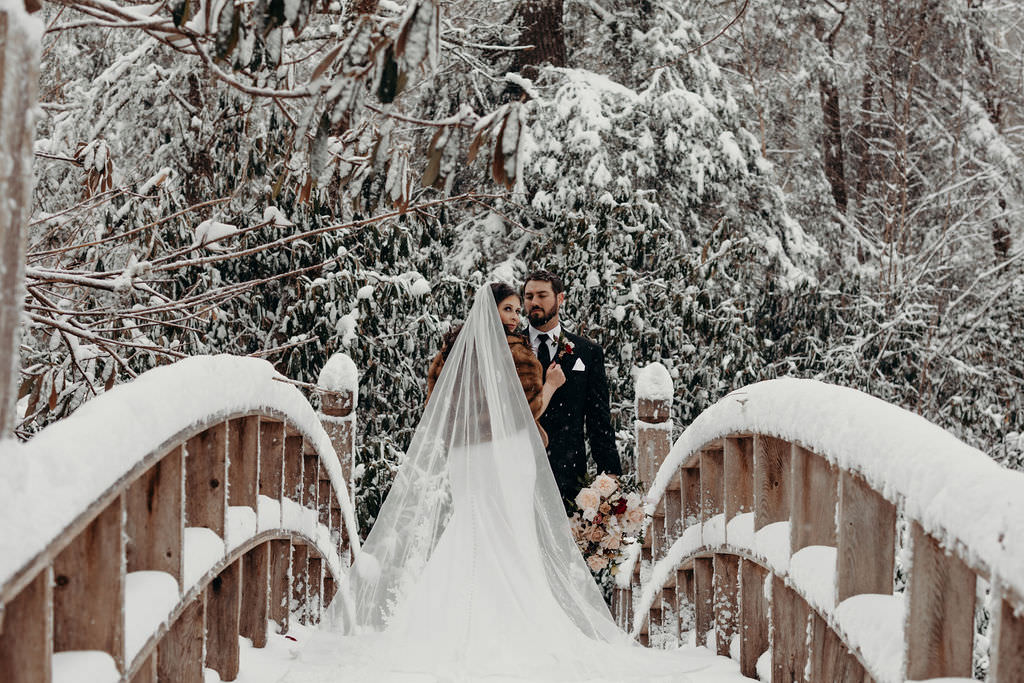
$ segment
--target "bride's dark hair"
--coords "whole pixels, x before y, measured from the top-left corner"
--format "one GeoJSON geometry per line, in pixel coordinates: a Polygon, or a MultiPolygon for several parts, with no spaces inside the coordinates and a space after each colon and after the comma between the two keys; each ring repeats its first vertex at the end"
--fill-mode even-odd
{"type": "MultiPolygon", "coordinates": [[[[513,287],[507,283],[500,281],[489,284],[496,305],[500,303],[510,296],[519,296],[519,292],[513,287]]],[[[454,327],[444,334],[442,338],[442,353],[444,358],[447,359],[448,352],[463,327],[461,324],[454,327]]],[[[516,332],[515,336],[526,336],[516,332]]]]}

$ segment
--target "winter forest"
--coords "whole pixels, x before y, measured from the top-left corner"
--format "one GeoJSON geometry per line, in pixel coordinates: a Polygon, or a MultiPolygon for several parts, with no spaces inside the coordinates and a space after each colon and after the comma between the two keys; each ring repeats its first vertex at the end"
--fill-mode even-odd
{"type": "Polygon", "coordinates": [[[120,382],[188,355],[223,353],[268,358],[286,378],[313,385],[330,354],[344,350],[359,367],[357,506],[364,531],[371,524],[425,403],[426,369],[443,333],[465,316],[475,289],[494,276],[517,284],[530,268],[545,267],[565,276],[570,325],[605,347],[620,452],[631,452],[634,373],[654,360],[669,368],[674,384],[673,422],[681,428],[732,389],[788,374],[853,387],[918,413],[1011,468],[1024,469],[1024,117],[1024,6],[980,0],[806,0],[332,0],[172,0],[150,4],[104,0],[46,2],[27,265],[17,433],[23,440],[120,382]]]}

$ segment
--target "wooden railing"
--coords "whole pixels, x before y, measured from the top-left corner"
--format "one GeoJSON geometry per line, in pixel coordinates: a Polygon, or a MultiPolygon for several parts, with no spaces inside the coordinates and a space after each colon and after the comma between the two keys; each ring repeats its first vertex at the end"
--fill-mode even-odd
{"type": "Polygon", "coordinates": [[[770,675],[772,681],[895,681],[950,677],[972,678],[976,643],[989,663],[989,681],[1024,681],[1024,474],[1007,470],[918,417],[857,392],[803,380],[775,380],[734,392],[699,418],[671,448],[666,423],[671,399],[638,397],[637,464],[641,477],[653,484],[648,498],[653,515],[642,553],[629,571],[631,584],[618,589],[614,607],[617,619],[643,643],[674,642],[689,632],[719,654],[737,658],[744,676],[770,675]],[[976,638],[976,611],[992,619],[986,638],[976,638]]]}
{"type": "Polygon", "coordinates": [[[24,495],[0,503],[4,558],[0,567],[0,682],[19,683],[59,681],[202,682],[204,666],[216,670],[223,680],[235,680],[239,664],[239,635],[261,648],[267,641],[268,620],[284,633],[292,619],[315,624],[336,592],[355,549],[350,544],[356,529],[346,484],[347,474],[334,449],[351,458],[354,395],[329,395],[324,407],[335,414],[318,417],[296,388],[279,380],[265,361],[220,357],[190,359],[159,369],[93,400],[74,415],[0,458],[15,465],[5,476],[23,478],[24,495]],[[196,392],[193,413],[156,420],[162,405],[187,392],[196,392]],[[80,509],[66,512],[63,498],[89,487],[102,491],[80,509]],[[151,450],[126,453],[142,433],[159,445],[151,450]],[[195,386],[195,377],[209,375],[209,387],[195,386]],[[119,423],[133,437],[118,441],[119,423]],[[221,392],[213,398],[202,398],[206,389],[221,392]],[[85,443],[81,435],[89,434],[101,443],[85,443]],[[152,426],[130,423],[141,418],[152,426]],[[93,472],[101,483],[88,481],[93,472]],[[48,506],[57,512],[48,520],[48,506]]]}

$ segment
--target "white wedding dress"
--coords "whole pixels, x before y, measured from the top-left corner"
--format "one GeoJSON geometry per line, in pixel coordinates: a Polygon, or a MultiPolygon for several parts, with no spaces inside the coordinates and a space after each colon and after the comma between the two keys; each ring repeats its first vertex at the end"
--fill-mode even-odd
{"type": "Polygon", "coordinates": [[[348,586],[342,586],[320,633],[303,647],[284,681],[299,683],[358,681],[431,682],[472,681],[688,681],[687,673],[707,664],[638,647],[616,626],[574,542],[540,437],[519,382],[489,288],[482,287],[463,329],[452,348],[392,488],[353,567],[348,586]]]}

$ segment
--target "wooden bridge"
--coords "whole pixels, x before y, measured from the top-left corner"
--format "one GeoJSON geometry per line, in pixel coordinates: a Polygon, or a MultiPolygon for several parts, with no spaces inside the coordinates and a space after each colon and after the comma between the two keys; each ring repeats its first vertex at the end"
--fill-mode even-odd
{"type": "Polygon", "coordinates": [[[1005,469],[918,416],[855,391],[810,381],[789,379],[760,383],[732,393],[699,417],[673,445],[669,427],[671,397],[637,396],[637,463],[643,479],[654,482],[648,497],[655,513],[646,540],[614,602],[618,621],[645,643],[678,638],[681,630],[694,630],[700,643],[739,660],[744,675],[770,674],[770,681],[894,681],[973,677],[975,650],[988,665],[988,681],[1024,682],[1024,474],[1005,469]]]}
{"type": "MultiPolygon", "coordinates": [[[[779,681],[893,681],[972,676],[976,654],[993,682],[1024,682],[1024,475],[1006,470],[917,416],[849,390],[796,380],[779,380],[732,393],[702,415],[673,443],[670,396],[642,391],[637,399],[637,469],[650,486],[652,519],[643,548],[629,562],[612,608],[620,624],[646,645],[674,644],[688,633],[739,663],[744,675],[779,681]]],[[[320,414],[262,360],[198,356],[152,371],[95,399],[26,443],[0,442],[0,682],[9,683],[65,681],[199,683],[207,666],[229,681],[238,675],[241,637],[259,649],[267,642],[268,624],[285,633],[294,621],[315,625],[341,586],[358,543],[348,481],[355,445],[356,394],[352,386],[327,386],[320,414]]],[[[29,205],[31,130],[38,48],[19,26],[23,19],[11,6],[0,11],[0,197],[0,357],[0,429],[10,433],[22,281],[22,233],[29,205]]]]}

